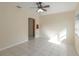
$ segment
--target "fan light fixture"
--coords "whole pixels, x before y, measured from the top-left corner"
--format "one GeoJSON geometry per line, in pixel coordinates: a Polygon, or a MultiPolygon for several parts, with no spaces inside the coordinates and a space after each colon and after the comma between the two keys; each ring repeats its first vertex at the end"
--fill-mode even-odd
{"type": "Polygon", "coordinates": [[[45,12],[41,9],[38,9],[37,13],[38,12],[45,12]]]}

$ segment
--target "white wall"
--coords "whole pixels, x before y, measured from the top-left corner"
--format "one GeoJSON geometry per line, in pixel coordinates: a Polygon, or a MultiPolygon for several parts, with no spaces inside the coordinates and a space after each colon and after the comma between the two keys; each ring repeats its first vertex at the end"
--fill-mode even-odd
{"type": "Polygon", "coordinates": [[[78,4],[76,9],[75,10],[75,47],[78,54],[79,54],[79,4],[78,4]]]}
{"type": "Polygon", "coordinates": [[[79,54],[79,20],[77,18],[75,21],[75,47],[78,54],[79,54]]]}
{"type": "Polygon", "coordinates": [[[32,17],[36,19],[36,21],[38,21],[38,17],[33,15],[32,11],[29,10],[31,9],[19,8],[21,9],[16,8],[16,4],[13,4],[13,5],[10,3],[11,4],[7,3],[4,3],[0,4],[0,49],[5,49],[6,48],[17,44],[28,40],[28,17],[32,17]]]}
{"type": "MultiPolygon", "coordinates": [[[[67,42],[72,43],[73,43],[74,39],[74,15],[73,11],[68,11],[70,12],[66,12],[54,14],[42,16],[40,16],[40,28],[41,26],[40,30],[40,34],[41,36],[45,35],[47,37],[48,35],[48,38],[51,34],[55,33],[53,34],[59,33],[63,30],[66,29],[67,31],[67,36],[66,34],[67,40],[67,42]]],[[[53,35],[51,36],[53,37],[53,35]]],[[[52,39],[53,39],[54,38],[52,38],[52,39]]]]}

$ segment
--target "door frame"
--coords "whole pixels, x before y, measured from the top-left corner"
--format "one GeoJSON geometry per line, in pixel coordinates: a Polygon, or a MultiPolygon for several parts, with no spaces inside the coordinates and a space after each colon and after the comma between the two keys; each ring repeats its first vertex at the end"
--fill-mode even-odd
{"type": "Polygon", "coordinates": [[[28,38],[29,36],[29,20],[33,20],[33,38],[35,38],[35,19],[30,17],[28,19],[28,38]]]}

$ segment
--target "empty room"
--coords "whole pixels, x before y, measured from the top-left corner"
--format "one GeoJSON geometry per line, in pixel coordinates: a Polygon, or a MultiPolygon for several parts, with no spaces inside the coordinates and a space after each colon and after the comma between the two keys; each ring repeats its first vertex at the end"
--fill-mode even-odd
{"type": "Polygon", "coordinates": [[[79,54],[79,24],[79,2],[0,2],[0,56],[78,56],[79,54]]]}

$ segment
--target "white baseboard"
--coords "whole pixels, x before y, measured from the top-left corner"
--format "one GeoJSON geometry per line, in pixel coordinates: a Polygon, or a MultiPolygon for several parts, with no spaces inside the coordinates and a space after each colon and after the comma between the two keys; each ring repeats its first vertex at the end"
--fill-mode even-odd
{"type": "Polygon", "coordinates": [[[3,48],[0,49],[0,51],[5,50],[12,47],[16,46],[23,43],[27,42],[29,40],[25,40],[25,41],[18,42],[14,44],[12,44],[3,48]]]}

